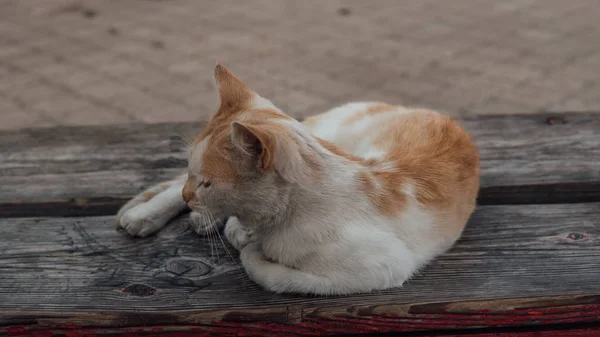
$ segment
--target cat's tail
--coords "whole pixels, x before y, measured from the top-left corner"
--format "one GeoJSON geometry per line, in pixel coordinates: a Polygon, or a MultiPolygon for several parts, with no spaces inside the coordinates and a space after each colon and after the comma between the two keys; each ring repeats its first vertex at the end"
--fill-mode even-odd
{"type": "Polygon", "coordinates": [[[380,284],[372,284],[359,275],[361,273],[354,273],[350,271],[330,271],[327,276],[317,275],[267,260],[264,256],[258,244],[254,243],[249,243],[241,252],[242,265],[250,278],[267,290],[279,293],[314,294],[317,295],[344,295],[367,292],[377,289],[387,288],[393,286],[400,286],[404,280],[384,287],[380,284]]]}

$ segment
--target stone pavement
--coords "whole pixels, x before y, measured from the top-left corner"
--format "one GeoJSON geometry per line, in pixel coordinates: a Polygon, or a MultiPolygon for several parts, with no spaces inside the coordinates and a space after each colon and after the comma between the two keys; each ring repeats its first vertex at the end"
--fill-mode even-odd
{"type": "Polygon", "coordinates": [[[214,109],[217,100],[212,87],[212,70],[217,60],[229,68],[260,93],[294,116],[316,113],[343,102],[354,100],[376,100],[437,108],[453,114],[480,113],[528,113],[544,110],[600,110],[600,3],[596,0],[377,0],[270,0],[0,0],[0,128],[140,122],[188,121],[206,118],[214,109]]]}

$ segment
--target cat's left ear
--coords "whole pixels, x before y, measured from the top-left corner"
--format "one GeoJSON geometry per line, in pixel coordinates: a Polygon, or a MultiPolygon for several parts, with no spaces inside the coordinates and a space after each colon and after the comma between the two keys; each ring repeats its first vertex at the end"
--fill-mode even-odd
{"type": "Polygon", "coordinates": [[[272,102],[267,99],[262,97],[257,93],[252,90],[224,66],[218,64],[215,69],[214,73],[215,81],[220,97],[220,106],[217,114],[226,114],[248,109],[261,109],[266,108],[277,109],[272,102]]]}
{"type": "Polygon", "coordinates": [[[250,105],[255,93],[249,88],[238,78],[226,68],[219,64],[217,64],[214,71],[214,76],[220,99],[220,108],[224,110],[236,110],[243,109],[250,105]]]}
{"type": "Polygon", "coordinates": [[[261,170],[266,171],[274,170],[282,176],[285,180],[295,183],[300,183],[305,179],[309,178],[310,174],[310,169],[303,157],[301,153],[300,147],[290,136],[286,131],[284,127],[279,126],[257,125],[249,125],[238,122],[232,122],[232,128],[231,139],[234,146],[238,149],[250,160],[255,160],[261,170]]]}

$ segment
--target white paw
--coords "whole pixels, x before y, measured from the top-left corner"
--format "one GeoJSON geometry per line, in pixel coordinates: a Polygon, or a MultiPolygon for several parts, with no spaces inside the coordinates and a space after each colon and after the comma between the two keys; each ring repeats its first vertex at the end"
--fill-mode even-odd
{"type": "Polygon", "coordinates": [[[277,275],[272,272],[276,271],[272,268],[277,266],[269,261],[264,255],[258,243],[256,242],[250,242],[241,250],[240,257],[241,262],[244,269],[249,278],[265,289],[276,292],[280,292],[275,285],[277,278],[272,277],[277,275]]]}
{"type": "Polygon", "coordinates": [[[189,216],[190,222],[196,233],[203,236],[208,235],[208,233],[212,231],[219,230],[223,227],[225,223],[225,219],[222,218],[218,219],[212,219],[209,217],[198,212],[192,211],[189,216]]]}
{"type": "Polygon", "coordinates": [[[238,219],[232,216],[226,223],[224,233],[227,239],[232,245],[235,248],[240,252],[247,244],[253,240],[253,233],[249,230],[245,229],[240,223],[238,219]]]}
{"type": "Polygon", "coordinates": [[[135,198],[130,200],[124,205],[120,208],[115,218],[117,228],[122,227],[121,222],[124,216],[128,211],[137,206],[144,203],[146,201],[140,198],[135,198]]]}
{"type": "Polygon", "coordinates": [[[259,245],[257,242],[250,242],[241,249],[240,258],[244,267],[254,266],[258,264],[262,264],[263,262],[267,262],[269,261],[265,258],[259,245]]]}
{"type": "Polygon", "coordinates": [[[164,220],[152,217],[152,214],[139,209],[142,207],[134,207],[124,213],[119,222],[120,227],[126,230],[130,235],[144,237],[150,235],[165,226],[164,220]]]}

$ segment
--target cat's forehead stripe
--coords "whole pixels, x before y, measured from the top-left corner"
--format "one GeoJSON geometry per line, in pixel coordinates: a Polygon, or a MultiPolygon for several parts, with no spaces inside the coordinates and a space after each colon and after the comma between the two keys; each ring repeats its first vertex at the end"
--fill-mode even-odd
{"type": "Polygon", "coordinates": [[[196,175],[200,169],[201,159],[208,146],[211,136],[210,138],[210,135],[206,137],[201,141],[195,145],[194,146],[189,163],[189,169],[195,173],[196,175]]]}

